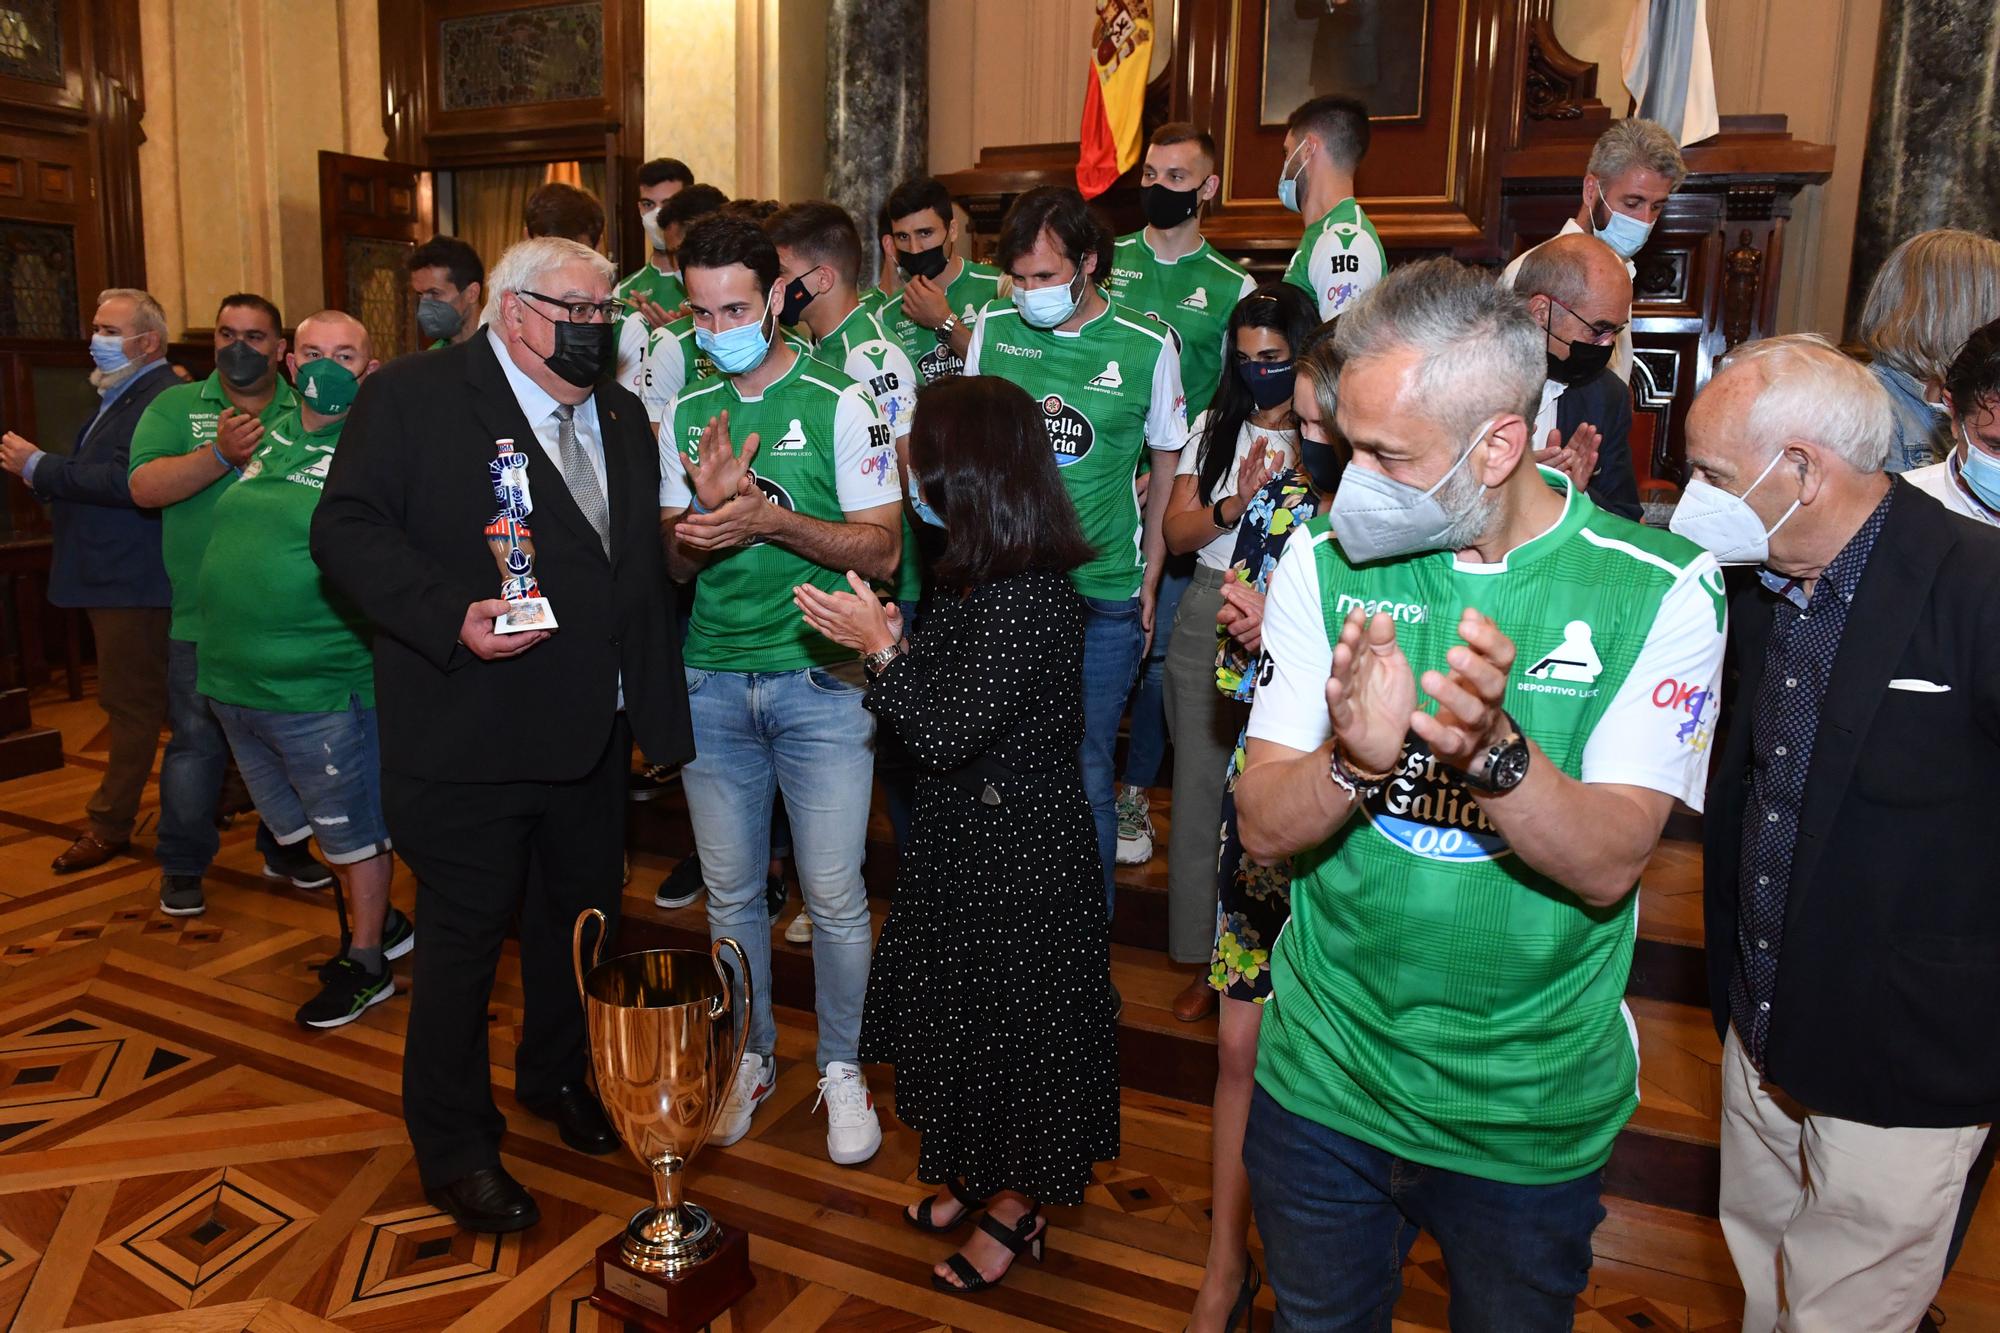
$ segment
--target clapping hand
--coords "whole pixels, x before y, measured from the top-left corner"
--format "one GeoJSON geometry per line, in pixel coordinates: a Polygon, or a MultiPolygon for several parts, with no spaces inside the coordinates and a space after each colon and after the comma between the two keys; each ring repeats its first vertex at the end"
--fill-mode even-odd
{"type": "Polygon", "coordinates": [[[1268,439],[1260,434],[1238,465],[1235,495],[1246,508],[1276,473],[1276,464],[1283,455],[1274,457],[1268,447],[1268,439]]]}
{"type": "Polygon", "coordinates": [[[852,592],[828,592],[806,583],[794,587],[794,601],[808,624],[827,638],[864,656],[900,642],[904,628],[900,609],[892,603],[878,600],[866,581],[851,569],[846,576],[852,592]]]}
{"type": "Polygon", "coordinates": [[[680,309],[670,310],[648,295],[641,293],[634,293],[630,300],[631,307],[640,314],[650,329],[660,329],[680,315],[680,309]]]}
{"type": "Polygon", "coordinates": [[[1392,771],[1401,753],[1416,707],[1416,684],[1411,666],[1396,641],[1394,619],[1384,612],[1367,619],[1358,607],[1348,614],[1334,649],[1332,669],[1325,692],[1337,748],[1353,765],[1372,774],[1392,771]]]}
{"type": "Polygon", "coordinates": [[[747,437],[739,455],[735,450],[730,436],[728,412],[724,411],[710,420],[698,439],[694,458],[678,453],[693,493],[704,509],[719,511],[737,497],[745,495],[753,487],[750,479],[751,465],[759,448],[760,438],[755,432],[747,437]]]}
{"type": "Polygon", "coordinates": [[[1566,446],[1562,444],[1559,430],[1551,429],[1543,448],[1535,453],[1535,463],[1563,472],[1577,489],[1587,489],[1595,472],[1602,438],[1601,431],[1588,423],[1579,424],[1566,446]]]}
{"type": "Polygon", "coordinates": [[[214,446],[217,453],[231,466],[240,470],[246,465],[264,436],[264,426],[257,416],[238,410],[232,406],[224,409],[218,418],[214,446]]]}
{"type": "Polygon", "coordinates": [[[1448,651],[1449,674],[1428,670],[1422,677],[1423,690],[1439,704],[1436,716],[1420,711],[1413,713],[1409,725],[1428,745],[1440,762],[1465,772],[1511,729],[1504,711],[1508,675],[1516,655],[1515,645],[1490,618],[1469,607],[1460,618],[1459,633],[1464,642],[1448,651]]]}
{"type": "Polygon", "coordinates": [[[36,445],[14,432],[8,431],[0,439],[0,467],[16,475],[23,475],[28,460],[38,451],[36,445]]]}
{"type": "Polygon", "coordinates": [[[1233,571],[1222,587],[1223,605],[1217,616],[1217,625],[1234,640],[1253,653],[1261,652],[1261,631],[1266,597],[1233,571]]]}

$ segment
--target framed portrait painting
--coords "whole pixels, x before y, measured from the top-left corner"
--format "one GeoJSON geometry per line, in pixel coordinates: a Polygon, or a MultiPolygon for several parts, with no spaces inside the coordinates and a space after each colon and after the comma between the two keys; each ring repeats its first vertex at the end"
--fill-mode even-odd
{"type": "Polygon", "coordinates": [[[1264,126],[1282,125],[1295,107],[1316,96],[1343,93],[1367,104],[1372,121],[1411,121],[1423,118],[1427,34],[1434,0],[1265,0],[1260,121],[1264,126]]]}

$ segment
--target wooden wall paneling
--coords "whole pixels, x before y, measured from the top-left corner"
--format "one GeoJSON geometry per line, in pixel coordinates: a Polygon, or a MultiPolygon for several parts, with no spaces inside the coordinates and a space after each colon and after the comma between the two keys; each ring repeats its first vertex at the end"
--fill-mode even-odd
{"type": "Polygon", "coordinates": [[[387,153],[391,159],[412,162],[428,161],[424,137],[429,118],[430,73],[426,65],[425,0],[379,0],[378,19],[379,59],[383,89],[383,127],[388,140],[387,153]]]}
{"type": "Polygon", "coordinates": [[[146,271],[138,150],[145,137],[141,125],[144,107],[137,0],[96,0],[90,85],[92,119],[97,135],[95,202],[102,217],[107,285],[146,287],[146,271]]]}

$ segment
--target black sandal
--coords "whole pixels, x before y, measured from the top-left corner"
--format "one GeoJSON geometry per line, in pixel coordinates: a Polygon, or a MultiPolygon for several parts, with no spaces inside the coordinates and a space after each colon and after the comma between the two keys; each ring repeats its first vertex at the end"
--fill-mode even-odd
{"type": "MultiPolygon", "coordinates": [[[[981,1216],[978,1227],[1018,1257],[1025,1248],[1035,1262],[1042,1262],[1047,1224],[1039,1215],[1039,1205],[1035,1205],[1011,1228],[996,1221],[990,1213],[981,1216]]],[[[999,1285],[1012,1269],[1012,1259],[1000,1278],[988,1280],[961,1252],[955,1252],[946,1259],[947,1266],[960,1281],[955,1283],[933,1271],[931,1279],[935,1289],[954,1295],[973,1295],[999,1285]]]]}
{"type": "Polygon", "coordinates": [[[974,1198],[970,1196],[961,1178],[948,1178],[945,1182],[947,1190],[962,1206],[961,1212],[948,1223],[937,1223],[931,1218],[932,1209],[936,1201],[935,1196],[928,1196],[915,1205],[914,1213],[908,1208],[902,1210],[903,1220],[912,1227],[928,1234],[948,1234],[959,1229],[980,1209],[988,1203],[988,1197],[974,1198]]]}

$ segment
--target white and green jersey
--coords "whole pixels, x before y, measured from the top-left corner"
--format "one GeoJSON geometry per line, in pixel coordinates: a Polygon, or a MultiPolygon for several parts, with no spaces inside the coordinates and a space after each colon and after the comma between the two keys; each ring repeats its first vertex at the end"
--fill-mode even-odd
{"type": "Polygon", "coordinates": [[[646,296],[670,312],[679,308],[688,298],[680,273],[663,271],[649,262],[619,282],[614,289],[614,297],[628,302],[639,296],[646,296]]]}
{"type": "MultiPolygon", "coordinates": [[[[900,290],[896,296],[888,298],[877,315],[886,329],[901,342],[926,384],[947,376],[964,373],[964,362],[935,332],[916,323],[904,313],[903,294],[900,290]]],[[[998,296],[1001,273],[994,267],[965,258],[959,276],[945,287],[946,303],[962,325],[970,327],[979,310],[998,296]]]]}
{"type": "MultiPolygon", "coordinates": [[[[1500,1181],[1536,1185],[1569,1180],[1600,1167],[1637,1103],[1638,1049],[1623,998],[1634,945],[1639,895],[1596,909],[1515,855],[1457,772],[1440,765],[1412,732],[1390,780],[1324,844],[1295,858],[1291,918],[1272,951],[1273,994],[1262,1021],[1257,1081],[1289,1111],[1417,1163],[1500,1181]]],[[[1324,691],[1340,626],[1352,608],[1388,613],[1413,671],[1445,671],[1465,607],[1489,615],[1517,647],[1505,708],[1550,763],[1581,782],[1648,787],[1701,809],[1716,714],[1727,610],[1715,559],[1686,539],[1607,514],[1546,469],[1542,477],[1566,496],[1560,520],[1496,564],[1467,563],[1448,551],[1352,566],[1322,517],[1290,539],[1269,586],[1263,631],[1264,663],[1247,735],[1308,752],[1331,735],[1324,691]]]]}
{"type": "Polygon", "coordinates": [[[1256,279],[1203,240],[1195,250],[1177,260],[1161,260],[1153,250],[1142,230],[1117,239],[1106,292],[1111,298],[1173,328],[1179,340],[1182,381],[1191,414],[1206,410],[1215,394],[1225,356],[1224,342],[1228,323],[1236,303],[1256,289],[1256,279]]]}
{"type": "Polygon", "coordinates": [[[1306,227],[1300,243],[1284,275],[1284,280],[1304,290],[1315,302],[1322,321],[1334,318],[1385,275],[1388,261],[1378,233],[1352,195],[1334,206],[1324,217],[1306,227]]]}
{"type": "MultiPolygon", "coordinates": [[[[689,385],[716,372],[697,342],[693,315],[682,316],[654,330],[636,313],[625,317],[620,330],[617,381],[639,397],[655,427],[661,423],[676,397],[689,385]]],[[[810,345],[795,333],[783,329],[780,336],[796,350],[810,353],[810,345]]]]}
{"type": "MultiPolygon", "coordinates": [[[[677,397],[661,427],[661,509],[687,509],[692,501],[684,468],[671,452],[677,448],[692,458],[703,430],[721,412],[729,413],[731,436],[738,449],[752,433],[761,437],[752,477],[771,504],[826,521],[841,522],[848,513],[901,502],[900,473],[891,435],[866,388],[834,368],[794,350],[794,365],[755,398],[744,399],[728,376],[705,377],[677,397]]],[[[850,661],[854,655],[806,625],[792,601],[792,587],[805,582],[829,591],[846,589],[845,571],[826,569],[774,543],[760,542],[717,555],[701,571],[683,658],[689,667],[712,671],[789,671],[850,661]]]]}
{"type": "MultiPolygon", "coordinates": [[[[867,388],[894,440],[902,440],[909,433],[920,381],[907,353],[882,327],[865,306],[858,305],[837,327],[814,346],[813,355],[867,388]]],[[[921,598],[923,566],[907,516],[903,520],[902,547],[894,589],[895,600],[908,602],[921,598]]]]}
{"type": "Polygon", "coordinates": [[[1020,385],[1039,403],[1058,469],[1096,558],[1071,573],[1072,583],[1083,596],[1120,601],[1137,595],[1144,570],[1136,474],[1147,449],[1176,452],[1187,442],[1187,423],[1178,356],[1170,332],[1137,312],[1112,302],[1075,332],[1035,329],[1022,320],[1012,301],[994,301],[978,314],[963,373],[996,375],[1020,385]]]}

